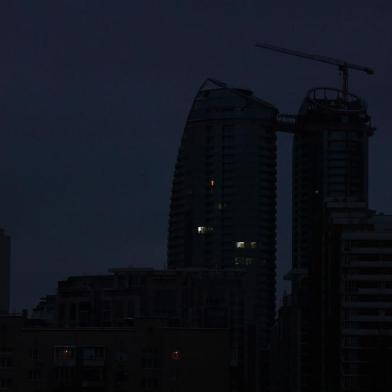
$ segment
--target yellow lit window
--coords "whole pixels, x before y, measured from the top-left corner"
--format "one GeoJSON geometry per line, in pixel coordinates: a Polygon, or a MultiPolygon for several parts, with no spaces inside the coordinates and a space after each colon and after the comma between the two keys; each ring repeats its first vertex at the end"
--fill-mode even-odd
{"type": "Polygon", "coordinates": [[[197,230],[198,234],[205,234],[213,231],[213,228],[211,227],[200,226],[196,228],[198,229],[197,230]]]}
{"type": "Polygon", "coordinates": [[[251,249],[257,248],[257,242],[253,241],[249,242],[239,241],[240,242],[236,242],[236,248],[253,248],[251,249]]]}

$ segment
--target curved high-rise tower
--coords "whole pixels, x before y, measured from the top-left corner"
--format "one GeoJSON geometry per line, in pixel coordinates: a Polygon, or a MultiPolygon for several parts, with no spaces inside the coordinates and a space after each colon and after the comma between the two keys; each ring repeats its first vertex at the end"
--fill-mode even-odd
{"type": "Polygon", "coordinates": [[[274,289],[275,255],[276,247],[276,137],[274,129],[277,111],[272,105],[257,98],[249,90],[230,88],[223,83],[209,79],[200,87],[193,104],[184,131],[178,155],[174,176],[171,200],[168,243],[168,268],[180,268],[195,267],[218,268],[246,267],[252,265],[260,266],[265,271],[266,285],[273,293],[274,289]]]}
{"type": "Polygon", "coordinates": [[[178,154],[173,183],[170,211],[168,243],[168,268],[244,269],[249,272],[245,287],[246,309],[243,313],[227,312],[215,301],[210,310],[218,317],[224,317],[231,326],[230,333],[232,360],[236,368],[241,369],[237,375],[237,390],[259,391],[261,387],[265,388],[268,382],[268,358],[271,330],[274,321],[275,305],[276,212],[276,127],[277,109],[270,104],[257,98],[248,90],[229,87],[223,83],[209,79],[201,87],[197,94],[188,117],[178,154]]]}

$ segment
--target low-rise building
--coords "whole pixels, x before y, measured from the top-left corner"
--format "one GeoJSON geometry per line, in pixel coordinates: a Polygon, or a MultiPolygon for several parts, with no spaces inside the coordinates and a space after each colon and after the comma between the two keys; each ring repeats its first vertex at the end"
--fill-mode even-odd
{"type": "Polygon", "coordinates": [[[21,316],[0,316],[0,390],[12,392],[61,392],[89,391],[93,392],[158,391],[162,392],[177,391],[220,391],[225,392],[229,390],[229,368],[228,337],[227,330],[221,329],[174,328],[168,327],[166,322],[158,319],[136,320],[128,326],[118,327],[82,327],[62,328],[51,326],[40,326],[21,316]]]}
{"type": "MultiPolygon", "coordinates": [[[[157,318],[166,319],[170,327],[203,329],[218,328],[227,329],[229,334],[229,354],[231,391],[247,390],[250,382],[259,371],[257,366],[263,360],[265,364],[269,358],[257,358],[256,333],[257,307],[255,303],[258,297],[256,273],[238,268],[221,270],[205,269],[201,268],[187,269],[158,270],[145,268],[117,268],[110,270],[111,274],[95,276],[74,276],[58,283],[57,293],[55,297],[45,297],[35,309],[34,315],[44,314],[46,320],[52,314],[52,325],[62,328],[89,327],[123,327],[128,325],[130,320],[144,318],[157,318]]],[[[266,365],[262,370],[265,376],[268,372],[266,365]]]]}

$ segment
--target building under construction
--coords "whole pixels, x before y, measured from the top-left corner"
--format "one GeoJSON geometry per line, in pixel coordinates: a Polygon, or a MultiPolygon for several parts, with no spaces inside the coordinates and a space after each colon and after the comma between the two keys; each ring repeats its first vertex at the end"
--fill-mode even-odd
{"type": "MultiPolygon", "coordinates": [[[[320,390],[324,387],[334,385],[331,390],[338,391],[337,386],[340,373],[340,360],[331,351],[333,346],[340,338],[340,315],[337,306],[345,299],[341,297],[341,269],[338,265],[339,261],[332,252],[333,241],[328,236],[331,230],[331,216],[336,213],[350,214],[366,212],[368,199],[367,177],[368,171],[368,138],[373,132],[365,104],[360,98],[337,89],[318,88],[309,91],[304,100],[297,119],[293,147],[293,212],[292,235],[293,244],[292,269],[288,275],[292,283],[291,305],[294,309],[293,317],[295,317],[293,336],[298,340],[291,358],[293,364],[299,371],[293,373],[292,385],[298,392],[320,390]]],[[[354,230],[362,229],[359,224],[354,230]]]]}
{"type": "MultiPolygon", "coordinates": [[[[342,88],[314,88],[307,93],[297,115],[281,115],[275,106],[258,98],[249,89],[235,88],[209,78],[197,92],[186,123],[179,150],[173,180],[169,221],[167,271],[115,269],[112,275],[75,277],[60,283],[57,294],[46,298],[35,311],[41,321],[30,329],[23,328],[25,320],[2,315],[0,358],[0,389],[10,390],[12,383],[23,385],[34,382],[43,390],[83,385],[95,390],[123,390],[130,386],[144,391],[217,390],[236,392],[391,392],[392,385],[392,217],[378,214],[368,209],[368,141],[374,130],[364,99],[349,93],[348,72],[352,69],[372,74],[372,69],[337,60],[258,43],[263,48],[336,66],[342,74],[342,88]],[[275,324],[276,214],[276,132],[290,132],[293,136],[293,178],[292,267],[286,277],[291,283],[291,294],[286,296],[275,324]],[[165,328],[141,325],[139,337],[138,319],[165,319],[165,328]],[[127,335],[131,349],[123,353],[118,333],[127,335]],[[13,363],[25,361],[18,369],[25,375],[20,378],[13,363]],[[113,367],[113,363],[120,364],[136,374],[113,367]],[[164,345],[165,339],[170,339],[170,347],[164,345]],[[92,330],[98,332],[92,341],[92,330]],[[119,360],[129,356],[133,361],[119,360]]],[[[7,313],[9,306],[9,237],[0,231],[0,313],[7,313]]]]}
{"type": "Polygon", "coordinates": [[[291,296],[286,296],[276,324],[273,354],[273,391],[285,392],[332,391],[339,392],[391,391],[392,386],[392,342],[390,338],[391,321],[392,283],[392,217],[377,214],[368,209],[368,139],[374,132],[365,101],[348,91],[348,71],[352,69],[374,74],[372,69],[329,58],[279,48],[259,43],[260,47],[337,66],[342,76],[342,88],[314,88],[307,93],[297,116],[281,116],[277,129],[294,133],[293,152],[293,175],[292,270],[286,275],[292,285],[291,296]]]}
{"type": "MultiPolygon", "coordinates": [[[[356,392],[371,379],[369,356],[363,355],[361,366],[356,361],[358,356],[347,354],[343,343],[353,336],[345,334],[345,324],[355,313],[345,311],[347,292],[346,260],[340,251],[344,237],[343,232],[362,232],[365,237],[376,230],[368,208],[368,139],[374,132],[364,100],[350,93],[348,87],[349,69],[374,74],[372,69],[331,58],[294,51],[265,44],[257,44],[258,47],[336,66],[341,74],[342,82],[341,88],[314,88],[307,93],[297,115],[282,115],[271,105],[255,97],[247,90],[229,88],[225,85],[211,80],[204,84],[197,95],[188,119],[178,157],[173,184],[169,230],[168,262],[169,268],[199,267],[210,268],[254,267],[257,276],[254,294],[258,296],[256,313],[263,322],[257,323],[260,337],[255,340],[260,355],[255,359],[266,358],[255,367],[261,375],[268,372],[270,324],[273,317],[275,282],[275,259],[276,149],[275,132],[281,131],[293,133],[293,182],[292,267],[287,276],[292,285],[292,291],[278,321],[279,330],[276,336],[278,351],[274,353],[277,375],[271,388],[281,392],[333,391],[356,392]],[[336,224],[338,215],[344,222],[344,230],[336,224]]],[[[261,376],[253,386],[257,390],[270,390],[267,377],[261,376]]]]}

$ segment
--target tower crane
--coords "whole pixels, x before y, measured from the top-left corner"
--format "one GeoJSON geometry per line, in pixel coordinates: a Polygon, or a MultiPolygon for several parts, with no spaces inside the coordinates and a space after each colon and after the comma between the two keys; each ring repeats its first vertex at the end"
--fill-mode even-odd
{"type": "Polygon", "coordinates": [[[348,90],[349,69],[361,71],[366,73],[369,75],[374,75],[374,70],[370,67],[353,64],[349,63],[345,61],[329,57],[307,53],[290,49],[283,48],[266,43],[256,43],[256,47],[264,49],[268,49],[273,51],[282,53],[315,61],[322,62],[328,64],[337,66],[341,74],[342,80],[342,86],[343,96],[347,96],[348,90]]]}

